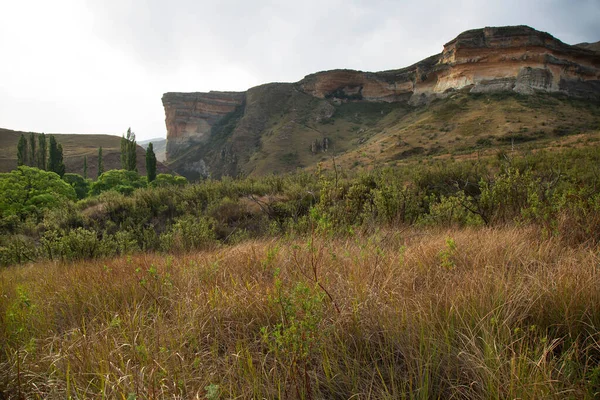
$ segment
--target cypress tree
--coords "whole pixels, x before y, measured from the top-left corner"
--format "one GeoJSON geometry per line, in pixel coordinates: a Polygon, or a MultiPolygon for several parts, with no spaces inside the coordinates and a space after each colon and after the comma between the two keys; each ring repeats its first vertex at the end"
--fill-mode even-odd
{"type": "Polygon", "coordinates": [[[62,177],[65,172],[65,167],[63,161],[63,154],[62,145],[58,144],[54,136],[50,134],[49,144],[48,165],[47,170],[56,173],[62,177]]]}
{"type": "Polygon", "coordinates": [[[27,161],[27,140],[23,134],[19,137],[19,141],[17,147],[17,165],[19,166],[26,165],[27,161]]]}
{"type": "Polygon", "coordinates": [[[37,156],[36,149],[36,140],[35,133],[31,132],[30,135],[29,143],[30,147],[29,156],[29,161],[28,165],[32,167],[36,167],[37,166],[37,162],[36,157],[37,156]]]}
{"type": "MultiPolygon", "coordinates": [[[[127,170],[128,163],[127,160],[128,155],[127,146],[127,140],[123,134],[122,137],[120,141],[120,151],[121,169],[127,170]]],[[[128,132],[129,134],[129,129],[128,132]]]]}
{"type": "Polygon", "coordinates": [[[99,147],[98,154],[98,166],[97,177],[99,177],[103,174],[104,170],[103,160],[102,151],[102,147],[99,147]]]}
{"type": "Polygon", "coordinates": [[[88,175],[87,157],[88,156],[84,156],[83,165],[83,175],[84,179],[87,179],[88,175]]]}
{"type": "Polygon", "coordinates": [[[65,172],[65,166],[63,160],[63,148],[61,144],[58,144],[57,151],[58,149],[57,155],[58,153],[58,161],[57,172],[61,178],[64,176],[65,172]]]}
{"type": "Polygon", "coordinates": [[[156,158],[155,154],[153,150],[153,144],[150,142],[148,145],[146,152],[146,166],[148,182],[151,182],[155,180],[156,176],[156,158]]]}
{"type": "Polygon", "coordinates": [[[121,168],[127,170],[133,171],[137,171],[137,163],[136,154],[137,146],[135,137],[135,133],[131,132],[131,128],[128,128],[126,135],[122,136],[121,141],[121,168]]]}
{"type": "Polygon", "coordinates": [[[39,169],[46,170],[47,160],[47,146],[46,135],[42,132],[38,137],[38,148],[37,165],[39,169]]]}

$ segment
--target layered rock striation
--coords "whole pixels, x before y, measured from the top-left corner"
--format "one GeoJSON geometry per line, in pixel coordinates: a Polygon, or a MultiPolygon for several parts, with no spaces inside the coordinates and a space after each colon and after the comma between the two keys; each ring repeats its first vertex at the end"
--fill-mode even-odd
{"type": "Polygon", "coordinates": [[[192,144],[205,142],[210,134],[212,126],[224,116],[230,113],[245,102],[246,92],[222,92],[213,91],[206,93],[165,93],[162,98],[166,116],[167,140],[166,152],[168,161],[179,155],[192,144]]]}
{"type": "MultiPolygon", "coordinates": [[[[229,141],[244,140],[247,147],[249,138],[256,142],[266,127],[267,109],[262,114],[251,110],[267,107],[280,108],[284,102],[290,115],[299,108],[285,99],[299,99],[299,93],[321,101],[317,107],[323,109],[344,102],[403,102],[413,105],[418,105],[460,90],[475,93],[484,93],[510,91],[525,94],[539,92],[562,93],[572,97],[600,99],[600,55],[597,51],[598,43],[585,43],[575,46],[568,45],[548,34],[526,26],[508,27],[490,27],[467,31],[445,44],[442,52],[406,68],[372,73],[350,70],[335,70],[311,74],[295,84],[272,84],[252,89],[243,93],[221,92],[197,93],[166,93],[163,97],[167,130],[167,161],[172,160],[183,154],[192,145],[206,142],[211,136],[214,126],[225,117],[241,107],[243,112],[237,112],[237,125],[226,131],[230,134],[229,141]],[[275,99],[260,98],[261,96],[279,96],[275,99]]],[[[236,143],[230,143],[220,151],[231,152],[235,160],[236,143]]]]}

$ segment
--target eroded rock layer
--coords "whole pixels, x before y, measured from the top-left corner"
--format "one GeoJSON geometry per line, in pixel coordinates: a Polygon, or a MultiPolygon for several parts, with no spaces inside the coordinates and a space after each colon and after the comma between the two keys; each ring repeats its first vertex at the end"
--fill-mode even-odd
{"type": "Polygon", "coordinates": [[[232,112],[237,107],[243,104],[246,96],[245,92],[220,92],[212,91],[208,93],[165,93],[162,98],[163,105],[165,109],[167,133],[167,160],[177,156],[192,144],[199,143],[206,141],[213,125],[224,116],[232,112]]]}

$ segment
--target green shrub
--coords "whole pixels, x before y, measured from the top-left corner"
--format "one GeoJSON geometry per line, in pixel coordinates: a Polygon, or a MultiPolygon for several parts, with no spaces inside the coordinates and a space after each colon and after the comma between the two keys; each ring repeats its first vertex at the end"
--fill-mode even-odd
{"type": "Polygon", "coordinates": [[[90,187],[90,180],[86,179],[82,176],[77,174],[71,173],[65,173],[62,179],[67,183],[73,187],[76,193],[78,199],[82,199],[87,197],[90,187]]]}
{"type": "Polygon", "coordinates": [[[146,177],[142,177],[136,171],[122,170],[111,170],[102,174],[98,179],[98,180],[91,185],[90,193],[93,195],[99,195],[100,193],[113,190],[126,195],[131,195],[134,190],[147,186],[147,182],[146,177]]]}
{"type": "Polygon", "coordinates": [[[35,261],[38,257],[39,252],[33,239],[23,235],[12,235],[8,236],[0,237],[0,266],[4,266],[35,261]]]}
{"type": "Polygon", "coordinates": [[[148,185],[151,187],[157,187],[180,186],[185,186],[188,182],[186,178],[182,176],[177,176],[170,174],[158,174],[154,180],[148,185]]]}
{"type": "Polygon", "coordinates": [[[57,174],[25,166],[22,166],[10,172],[0,174],[0,209],[0,218],[4,219],[12,215],[16,215],[22,221],[29,217],[33,217],[38,221],[42,219],[44,211],[57,207],[76,199],[76,194],[74,189],[60,178],[57,174]]]}
{"type": "Polygon", "coordinates": [[[206,217],[200,217],[198,218],[188,215],[176,220],[169,230],[161,236],[161,248],[165,251],[173,251],[177,252],[194,250],[204,248],[215,242],[215,222],[212,218],[206,217]]]}

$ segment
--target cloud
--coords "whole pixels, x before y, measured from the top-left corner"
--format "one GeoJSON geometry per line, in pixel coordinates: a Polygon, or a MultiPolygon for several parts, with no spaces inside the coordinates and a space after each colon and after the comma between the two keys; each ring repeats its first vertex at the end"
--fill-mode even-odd
{"type": "Polygon", "coordinates": [[[295,81],[312,72],[336,68],[379,70],[401,68],[442,50],[443,45],[464,30],[489,26],[525,24],[550,33],[569,44],[600,40],[600,2],[593,0],[474,1],[470,0],[420,2],[389,0],[305,0],[301,2],[265,0],[246,1],[142,0],[57,0],[51,1],[4,2],[0,7],[0,75],[0,126],[14,129],[52,132],[123,133],[130,125],[141,140],[165,135],[164,114],[160,100],[163,92],[171,91],[243,90],[262,83],[277,81],[295,81]]]}

